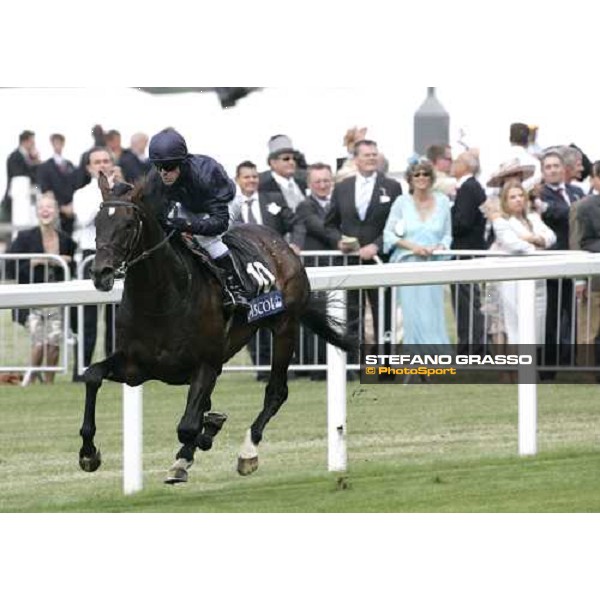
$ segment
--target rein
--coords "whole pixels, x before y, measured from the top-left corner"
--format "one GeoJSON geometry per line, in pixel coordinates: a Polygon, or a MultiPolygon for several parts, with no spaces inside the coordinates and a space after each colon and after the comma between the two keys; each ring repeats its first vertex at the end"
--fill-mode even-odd
{"type": "MultiPolygon", "coordinates": [[[[128,269],[136,264],[145,260],[150,257],[153,253],[169,242],[173,236],[176,230],[171,230],[163,240],[148,250],[145,251],[137,257],[128,262],[124,262],[121,268],[124,276],[128,269]]],[[[141,231],[141,225],[140,227],[140,233],[141,231]]],[[[140,224],[142,223],[140,220],[140,224]]]]}

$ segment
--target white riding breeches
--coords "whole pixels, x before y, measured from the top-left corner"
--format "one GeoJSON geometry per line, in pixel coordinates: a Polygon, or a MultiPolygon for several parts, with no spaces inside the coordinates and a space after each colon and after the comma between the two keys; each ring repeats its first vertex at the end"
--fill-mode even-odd
{"type": "Polygon", "coordinates": [[[223,242],[220,235],[219,236],[209,237],[198,235],[193,235],[194,238],[200,246],[208,252],[212,259],[217,259],[226,254],[229,250],[227,246],[223,242]]]}

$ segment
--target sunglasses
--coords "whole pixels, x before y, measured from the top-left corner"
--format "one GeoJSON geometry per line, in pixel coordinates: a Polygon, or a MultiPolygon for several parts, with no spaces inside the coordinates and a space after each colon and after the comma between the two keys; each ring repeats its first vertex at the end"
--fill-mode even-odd
{"type": "Polygon", "coordinates": [[[426,172],[418,172],[414,174],[413,173],[413,178],[418,178],[425,177],[429,178],[430,176],[430,174],[426,172]]]}
{"type": "Polygon", "coordinates": [[[293,156],[282,156],[277,158],[285,162],[295,161],[297,159],[293,156]]]}
{"type": "Polygon", "coordinates": [[[157,170],[160,172],[160,171],[171,172],[175,170],[179,167],[181,163],[176,161],[172,161],[174,162],[168,162],[156,163],[155,165],[157,170]]]}

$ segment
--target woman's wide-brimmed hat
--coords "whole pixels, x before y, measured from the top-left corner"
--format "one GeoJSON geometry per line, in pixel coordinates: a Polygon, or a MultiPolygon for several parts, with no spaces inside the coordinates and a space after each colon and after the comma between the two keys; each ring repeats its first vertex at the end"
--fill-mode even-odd
{"type": "Polygon", "coordinates": [[[487,187],[500,187],[504,184],[506,180],[512,177],[519,177],[523,181],[532,177],[535,172],[535,167],[532,165],[523,165],[517,159],[509,162],[502,164],[498,170],[493,174],[487,183],[487,187]]]}

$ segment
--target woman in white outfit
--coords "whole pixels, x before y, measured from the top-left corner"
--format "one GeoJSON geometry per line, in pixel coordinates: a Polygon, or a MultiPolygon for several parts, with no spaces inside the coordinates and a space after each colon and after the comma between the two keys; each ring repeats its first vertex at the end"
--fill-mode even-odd
{"type": "MultiPolygon", "coordinates": [[[[496,239],[491,249],[518,254],[530,253],[550,248],[556,241],[556,235],[541,219],[538,213],[529,210],[528,197],[523,185],[513,180],[504,185],[501,193],[499,210],[490,215],[496,239]]],[[[515,344],[519,343],[518,336],[517,282],[513,281],[500,282],[500,308],[507,336],[507,344],[515,344]]],[[[544,343],[545,335],[546,303],[546,280],[536,280],[536,343],[540,345],[544,343]]]]}

